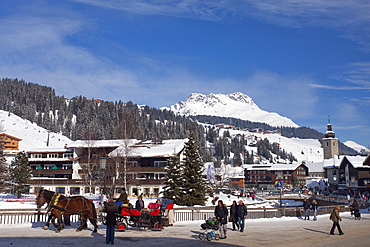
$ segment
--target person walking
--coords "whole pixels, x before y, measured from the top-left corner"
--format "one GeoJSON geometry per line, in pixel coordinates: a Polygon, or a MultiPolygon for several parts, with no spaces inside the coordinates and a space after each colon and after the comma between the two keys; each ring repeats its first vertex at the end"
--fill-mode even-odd
{"type": "Polygon", "coordinates": [[[358,200],[355,199],[352,206],[353,206],[353,210],[355,218],[355,220],[360,220],[360,218],[359,205],[358,200]]]}
{"type": "Polygon", "coordinates": [[[229,221],[232,222],[232,225],[233,229],[231,230],[235,231],[237,226],[237,230],[239,230],[238,217],[238,206],[236,201],[233,201],[233,203],[230,208],[230,212],[229,221]]]}
{"type": "Polygon", "coordinates": [[[337,226],[339,233],[339,235],[343,235],[344,234],[339,224],[339,221],[342,221],[342,219],[339,214],[340,206],[338,205],[336,205],[332,212],[330,216],[330,220],[334,221],[332,227],[330,231],[330,235],[335,235],[334,232],[334,231],[337,226]]]}
{"type": "Polygon", "coordinates": [[[317,214],[318,204],[316,200],[315,199],[312,201],[311,208],[313,211],[314,216],[313,220],[316,221],[317,219],[317,214]]]}
{"type": "Polygon", "coordinates": [[[175,222],[174,208],[174,204],[172,203],[173,204],[169,204],[166,206],[168,221],[169,226],[173,226],[173,225],[175,222]]]}
{"type": "Polygon", "coordinates": [[[310,205],[308,201],[306,200],[308,199],[304,199],[303,206],[303,207],[305,211],[305,216],[304,220],[309,220],[309,213],[310,205]]]}
{"type": "Polygon", "coordinates": [[[240,226],[240,232],[243,232],[244,230],[245,224],[245,220],[247,216],[248,212],[247,213],[247,208],[244,204],[242,200],[240,200],[239,203],[237,210],[238,214],[238,222],[240,226]]]}
{"type": "Polygon", "coordinates": [[[226,206],[224,205],[222,200],[220,200],[219,199],[218,204],[215,209],[215,216],[216,218],[220,224],[220,239],[226,239],[227,237],[227,221],[228,211],[226,206]]]}
{"type": "Polygon", "coordinates": [[[116,215],[117,217],[119,207],[117,205],[113,200],[114,199],[109,199],[104,208],[104,212],[106,212],[106,244],[114,244],[114,239],[116,220],[116,215]]]}

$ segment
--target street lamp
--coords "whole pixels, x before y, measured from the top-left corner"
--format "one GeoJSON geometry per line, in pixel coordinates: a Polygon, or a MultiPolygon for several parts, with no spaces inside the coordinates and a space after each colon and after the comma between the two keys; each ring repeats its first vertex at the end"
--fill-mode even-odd
{"type": "Polygon", "coordinates": [[[107,169],[106,168],[106,164],[107,158],[105,157],[100,157],[99,160],[100,169],[103,170],[107,169]]]}
{"type": "MultiPolygon", "coordinates": [[[[107,158],[105,157],[99,157],[99,165],[101,172],[100,170],[99,178],[102,179],[103,179],[104,190],[106,193],[106,183],[105,174],[107,158]]],[[[92,188],[89,189],[91,190],[90,192],[91,194],[92,188]]],[[[95,189],[94,190],[95,192],[95,189]]]]}

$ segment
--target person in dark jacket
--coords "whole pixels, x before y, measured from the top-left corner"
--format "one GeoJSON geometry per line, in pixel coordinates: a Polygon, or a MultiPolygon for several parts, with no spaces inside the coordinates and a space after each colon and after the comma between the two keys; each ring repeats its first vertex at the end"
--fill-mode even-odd
{"type": "Polygon", "coordinates": [[[127,194],[125,188],[122,188],[121,191],[119,198],[115,201],[120,202],[122,202],[122,204],[126,204],[127,202],[127,194]]]}
{"type": "Polygon", "coordinates": [[[106,212],[106,244],[114,244],[114,237],[116,221],[116,217],[119,211],[119,207],[117,205],[113,200],[114,199],[109,199],[104,208],[104,212],[106,212]]]}
{"type": "Polygon", "coordinates": [[[144,205],[144,201],[143,201],[141,196],[139,196],[138,199],[135,204],[135,209],[140,211],[141,209],[145,207],[144,205]]]}
{"type": "Polygon", "coordinates": [[[218,221],[220,224],[220,239],[226,239],[227,237],[227,224],[228,210],[226,206],[224,205],[222,200],[220,200],[219,199],[218,204],[215,209],[215,216],[218,221]]]}
{"type": "Polygon", "coordinates": [[[343,235],[344,234],[339,224],[339,221],[342,221],[342,219],[339,214],[340,206],[338,205],[336,205],[332,212],[330,216],[330,220],[334,221],[333,222],[332,229],[331,227],[330,234],[335,236],[334,231],[337,226],[339,233],[339,235],[343,235]]]}
{"type": "Polygon", "coordinates": [[[355,220],[360,220],[360,218],[359,205],[358,200],[355,199],[352,206],[353,206],[354,216],[355,216],[355,220]]]}
{"type": "Polygon", "coordinates": [[[233,201],[233,203],[230,208],[230,216],[229,221],[232,222],[233,231],[235,231],[237,226],[237,230],[239,230],[238,217],[238,206],[236,202],[237,201],[233,201]]]}
{"type": "Polygon", "coordinates": [[[247,211],[247,207],[244,204],[242,200],[240,200],[239,203],[237,210],[238,220],[240,227],[240,232],[242,232],[244,231],[245,221],[246,218],[248,213],[247,211]]]}
{"type": "Polygon", "coordinates": [[[309,220],[309,213],[310,205],[308,201],[306,200],[308,199],[304,199],[303,206],[303,207],[305,211],[305,216],[304,220],[309,220]]]}

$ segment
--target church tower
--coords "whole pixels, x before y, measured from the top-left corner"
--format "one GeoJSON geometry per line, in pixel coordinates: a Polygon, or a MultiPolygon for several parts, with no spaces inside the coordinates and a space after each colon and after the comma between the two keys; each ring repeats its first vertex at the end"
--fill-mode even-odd
{"type": "Polygon", "coordinates": [[[325,134],[325,138],[322,139],[323,143],[324,159],[328,159],[332,158],[336,155],[339,155],[339,151],[338,140],[339,139],[335,138],[335,134],[333,130],[332,131],[332,126],[329,119],[328,125],[327,126],[327,130],[325,134]]]}

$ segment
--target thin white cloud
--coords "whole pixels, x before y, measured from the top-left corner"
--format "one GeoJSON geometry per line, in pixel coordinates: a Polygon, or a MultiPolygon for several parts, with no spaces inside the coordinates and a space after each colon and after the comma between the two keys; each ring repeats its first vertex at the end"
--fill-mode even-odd
{"type": "Polygon", "coordinates": [[[133,0],[122,1],[120,0],[70,0],[72,1],[125,12],[134,14],[153,15],[161,15],[175,17],[198,19],[213,21],[242,19],[247,18],[254,18],[274,25],[298,28],[303,27],[324,27],[338,30],[345,36],[364,46],[368,50],[370,50],[370,34],[367,30],[370,25],[370,2],[358,0],[339,0],[333,1],[311,0],[286,0],[282,1],[270,0],[184,0],[167,0],[157,1],[133,0]]]}
{"type": "Polygon", "coordinates": [[[365,117],[366,118],[363,113],[359,112],[358,107],[359,106],[355,105],[348,101],[342,101],[340,102],[336,102],[332,104],[332,109],[334,110],[333,115],[337,119],[339,119],[337,121],[341,123],[342,127],[347,127],[356,126],[360,124],[358,123],[366,123],[365,117]]]}
{"type": "Polygon", "coordinates": [[[321,84],[313,83],[309,85],[312,87],[321,89],[346,91],[351,90],[370,90],[370,62],[364,62],[360,63],[351,63],[343,66],[337,70],[340,70],[337,75],[332,77],[338,84],[331,83],[331,85],[325,84],[321,84]]]}
{"type": "Polygon", "coordinates": [[[347,86],[341,86],[318,84],[313,83],[308,85],[312,86],[311,87],[323,89],[336,90],[359,90],[370,89],[369,87],[347,86]]]}
{"type": "Polygon", "coordinates": [[[252,97],[257,104],[263,109],[277,112],[282,115],[296,120],[301,119],[310,119],[316,112],[315,108],[319,100],[319,98],[315,89],[308,85],[314,81],[308,76],[305,77],[301,76],[282,75],[266,71],[259,71],[245,81],[245,93],[252,97]]]}

